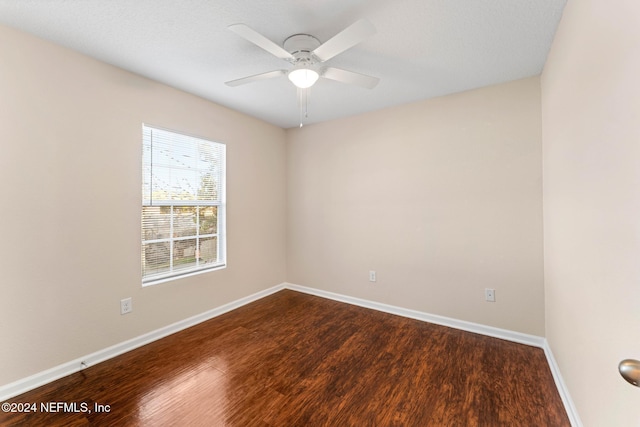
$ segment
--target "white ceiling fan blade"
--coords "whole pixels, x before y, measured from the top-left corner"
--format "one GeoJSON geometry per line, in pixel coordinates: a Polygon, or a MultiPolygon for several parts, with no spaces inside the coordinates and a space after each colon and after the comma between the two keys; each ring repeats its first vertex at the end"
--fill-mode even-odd
{"type": "Polygon", "coordinates": [[[254,75],[230,81],[225,82],[226,85],[233,87],[261,80],[273,78],[281,76],[286,74],[288,72],[285,70],[277,70],[268,72],[254,75]]]}
{"type": "Polygon", "coordinates": [[[246,25],[244,24],[235,24],[228,27],[233,32],[279,58],[287,60],[293,60],[294,58],[291,54],[275,43],[246,25]]]}
{"type": "Polygon", "coordinates": [[[376,77],[366,75],[342,69],[331,67],[323,67],[321,75],[322,77],[340,82],[359,86],[370,89],[374,88],[378,83],[380,79],[376,77]]]}
{"type": "Polygon", "coordinates": [[[313,54],[322,62],[326,61],[332,58],[366,39],[376,33],[375,27],[367,19],[361,19],[348,27],[324,43],[313,51],[313,54]]]}

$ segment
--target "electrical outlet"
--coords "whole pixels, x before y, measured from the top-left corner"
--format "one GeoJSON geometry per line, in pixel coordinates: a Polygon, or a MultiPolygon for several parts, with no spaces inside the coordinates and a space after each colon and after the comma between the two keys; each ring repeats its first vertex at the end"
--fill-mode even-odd
{"type": "Polygon", "coordinates": [[[372,282],[376,282],[376,271],[372,271],[374,270],[370,271],[369,272],[369,281],[372,282]]]}
{"type": "Polygon", "coordinates": [[[491,289],[487,288],[485,290],[485,300],[488,302],[494,302],[496,301],[495,296],[495,289],[491,289]]]}
{"type": "Polygon", "coordinates": [[[128,298],[123,299],[120,301],[121,315],[123,315],[129,313],[132,311],[132,298],[130,297],[128,298]]]}

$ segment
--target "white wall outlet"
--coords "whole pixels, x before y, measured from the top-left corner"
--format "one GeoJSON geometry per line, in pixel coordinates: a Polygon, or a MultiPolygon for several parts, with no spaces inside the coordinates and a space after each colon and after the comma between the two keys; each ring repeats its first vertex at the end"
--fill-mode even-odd
{"type": "Polygon", "coordinates": [[[369,270],[369,281],[372,282],[376,282],[377,278],[376,277],[376,271],[371,270],[370,272],[369,270]]]}
{"type": "Polygon", "coordinates": [[[487,288],[485,290],[485,300],[488,302],[494,302],[496,301],[495,296],[495,289],[491,289],[487,288]]]}
{"type": "Polygon", "coordinates": [[[132,311],[132,298],[130,297],[128,298],[123,299],[120,301],[121,315],[123,315],[129,313],[132,311]]]}

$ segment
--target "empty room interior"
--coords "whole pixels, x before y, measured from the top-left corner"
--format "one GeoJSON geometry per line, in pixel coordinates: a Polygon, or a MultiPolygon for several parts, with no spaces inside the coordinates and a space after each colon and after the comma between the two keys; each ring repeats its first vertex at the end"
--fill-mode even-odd
{"type": "Polygon", "coordinates": [[[640,426],[640,303],[640,3],[634,0],[272,1],[193,0],[184,2],[0,1],[0,192],[3,198],[0,255],[0,425],[505,425],[640,426]],[[298,70],[310,81],[296,81],[298,70]]]}

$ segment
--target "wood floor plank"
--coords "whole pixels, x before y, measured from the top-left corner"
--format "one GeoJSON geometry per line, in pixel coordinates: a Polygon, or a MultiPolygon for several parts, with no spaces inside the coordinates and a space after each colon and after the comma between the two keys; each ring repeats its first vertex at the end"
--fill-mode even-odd
{"type": "Polygon", "coordinates": [[[32,402],[38,405],[56,402],[84,404],[93,412],[74,411],[22,413],[0,412],[0,425],[80,426],[84,425],[171,426],[478,426],[566,426],[570,425],[541,349],[396,316],[292,291],[285,290],[12,399],[8,402],[32,402]],[[109,411],[100,413],[93,410],[95,404],[109,405],[109,411]]]}

